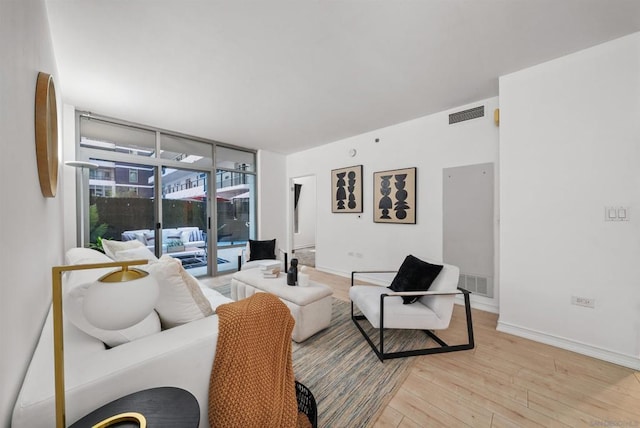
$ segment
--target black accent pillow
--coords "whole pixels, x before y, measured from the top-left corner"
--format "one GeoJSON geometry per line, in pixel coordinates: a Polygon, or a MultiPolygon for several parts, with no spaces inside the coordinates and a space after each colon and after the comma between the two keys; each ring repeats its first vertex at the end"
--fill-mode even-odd
{"type": "Polygon", "coordinates": [[[249,261],[261,260],[270,259],[276,259],[275,253],[275,249],[276,239],[271,240],[249,240],[249,261]]]}
{"type": "MultiPolygon", "coordinates": [[[[427,291],[444,266],[431,264],[421,260],[409,254],[405,259],[391,284],[388,288],[396,292],[409,291],[427,291]]],[[[410,304],[416,302],[421,296],[401,296],[403,300],[403,304],[410,304]]]]}

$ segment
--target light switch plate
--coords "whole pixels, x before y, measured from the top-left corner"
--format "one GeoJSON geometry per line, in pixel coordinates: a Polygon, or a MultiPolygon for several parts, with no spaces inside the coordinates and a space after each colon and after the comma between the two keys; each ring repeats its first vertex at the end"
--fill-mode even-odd
{"type": "Polygon", "coordinates": [[[605,216],[604,221],[630,221],[630,206],[605,206],[605,216]]]}
{"type": "Polygon", "coordinates": [[[623,221],[628,221],[629,219],[629,208],[627,207],[619,207],[617,211],[617,214],[618,220],[623,221]]]}

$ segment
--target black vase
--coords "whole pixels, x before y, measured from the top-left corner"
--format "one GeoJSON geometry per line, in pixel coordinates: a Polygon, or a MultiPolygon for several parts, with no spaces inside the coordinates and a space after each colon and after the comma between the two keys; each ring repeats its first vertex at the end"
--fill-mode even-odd
{"type": "Polygon", "coordinates": [[[295,286],[297,283],[297,278],[298,268],[297,270],[298,261],[296,258],[292,258],[290,262],[290,267],[288,271],[287,272],[287,284],[291,286],[295,286]]]}

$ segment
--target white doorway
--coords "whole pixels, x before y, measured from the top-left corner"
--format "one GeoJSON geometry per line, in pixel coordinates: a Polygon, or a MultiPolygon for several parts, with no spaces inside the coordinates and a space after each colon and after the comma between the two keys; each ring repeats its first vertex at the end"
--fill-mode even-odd
{"type": "Polygon", "coordinates": [[[298,258],[299,264],[308,266],[315,267],[316,223],[316,176],[305,176],[303,177],[293,178],[291,187],[292,191],[293,208],[291,225],[292,227],[292,257],[298,258]]]}

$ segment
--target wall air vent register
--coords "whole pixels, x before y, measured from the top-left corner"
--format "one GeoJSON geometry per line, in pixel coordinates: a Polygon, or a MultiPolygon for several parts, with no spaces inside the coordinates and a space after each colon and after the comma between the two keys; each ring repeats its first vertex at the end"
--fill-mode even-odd
{"type": "Polygon", "coordinates": [[[450,114],[449,117],[449,125],[477,118],[484,117],[484,106],[480,106],[450,114]]]}
{"type": "Polygon", "coordinates": [[[466,274],[460,273],[458,287],[462,288],[476,294],[490,298],[494,298],[494,293],[493,278],[466,274]]]}

